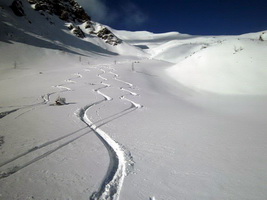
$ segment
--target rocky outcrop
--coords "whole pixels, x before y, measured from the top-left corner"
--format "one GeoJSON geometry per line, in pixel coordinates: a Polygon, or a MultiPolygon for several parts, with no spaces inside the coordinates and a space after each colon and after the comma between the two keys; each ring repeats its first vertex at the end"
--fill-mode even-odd
{"type": "Polygon", "coordinates": [[[111,45],[114,45],[115,46],[121,43],[122,41],[113,34],[110,30],[105,27],[104,28],[97,32],[96,35],[100,38],[101,38],[107,43],[111,45]]]}
{"type": "Polygon", "coordinates": [[[85,24],[85,28],[88,32],[90,34],[98,37],[102,39],[107,43],[111,45],[115,46],[122,43],[122,40],[120,39],[116,36],[106,27],[97,23],[91,21],[87,21],[85,24]]]}
{"type": "Polygon", "coordinates": [[[75,26],[74,24],[70,24],[69,26],[68,24],[68,29],[72,31],[72,33],[76,35],[76,36],[81,38],[85,38],[85,34],[81,29],[79,26],[75,26]]]}
{"type": "Polygon", "coordinates": [[[14,13],[15,15],[20,16],[25,16],[24,10],[23,9],[23,5],[21,1],[19,0],[14,0],[11,5],[10,7],[14,13]]]}
{"type": "Polygon", "coordinates": [[[44,11],[52,15],[56,15],[62,20],[70,22],[70,21],[77,22],[84,22],[89,21],[92,19],[90,17],[85,11],[76,1],[72,0],[28,0],[29,3],[32,4],[34,9],[38,11],[44,11]]]}
{"type": "MultiPolygon", "coordinates": [[[[87,34],[98,37],[102,39],[107,43],[114,46],[123,42],[117,37],[107,28],[102,25],[92,22],[90,17],[80,5],[74,0],[27,0],[37,12],[38,10],[42,14],[46,13],[50,15],[57,15],[60,19],[69,23],[68,27],[71,32],[78,37],[85,38],[87,34]],[[77,25],[77,23],[85,23],[85,29],[82,30],[80,27],[82,25],[77,25]]],[[[21,1],[17,0],[15,1],[21,1]]]]}
{"type": "Polygon", "coordinates": [[[262,41],[267,41],[267,36],[266,32],[262,32],[260,36],[259,35],[259,40],[262,41]]]}

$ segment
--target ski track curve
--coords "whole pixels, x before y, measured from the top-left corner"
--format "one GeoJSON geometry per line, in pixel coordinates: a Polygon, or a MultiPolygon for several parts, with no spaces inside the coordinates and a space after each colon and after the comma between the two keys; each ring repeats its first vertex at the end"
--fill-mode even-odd
{"type": "MultiPolygon", "coordinates": [[[[80,129],[80,130],[74,132],[58,138],[54,140],[50,141],[34,147],[25,152],[11,158],[1,163],[0,162],[0,179],[6,178],[7,177],[34,163],[44,158],[65,146],[75,141],[81,137],[89,133],[90,132],[88,132],[81,134],[79,132],[84,129],[80,129]],[[41,155],[37,156],[32,159],[27,159],[23,162],[16,164],[16,161],[21,158],[25,158],[29,154],[44,148],[44,147],[48,147],[48,149],[41,155]],[[62,140],[71,136],[76,135],[74,134],[79,134],[78,136],[74,138],[70,138],[69,140],[53,149],[49,149],[50,145],[57,143],[62,140]],[[3,170],[1,168],[4,168],[9,163],[13,165],[3,170]]],[[[53,95],[57,94],[59,92],[52,92],[41,96],[42,102],[30,105],[26,105],[20,108],[14,109],[10,111],[7,111],[0,113],[0,119],[8,115],[21,109],[31,109],[22,113],[15,117],[15,119],[37,108],[37,106],[38,106],[50,103],[50,97],[53,95]]],[[[57,88],[61,90],[60,93],[71,91],[73,91],[73,90],[67,87],[62,84],[62,85],[51,86],[57,88]]],[[[72,79],[81,78],[82,78],[82,74],[76,73],[76,77],[65,80],[65,82],[70,83],[77,83],[72,79]]]]}
{"type": "Polygon", "coordinates": [[[64,93],[64,91],[70,91],[72,90],[68,87],[61,85],[57,85],[53,87],[61,89],[64,93]]]}
{"type": "Polygon", "coordinates": [[[81,112],[83,113],[82,118],[85,123],[98,135],[103,143],[107,149],[109,153],[110,159],[110,164],[108,172],[103,183],[98,192],[95,192],[91,195],[90,200],[115,200],[119,199],[119,196],[125,176],[126,176],[126,160],[124,154],[124,152],[119,144],[115,141],[106,133],[95,125],[92,121],[90,121],[87,114],[90,109],[92,106],[86,108],[81,112]]]}
{"type": "MultiPolygon", "coordinates": [[[[72,89],[66,86],[67,85],[71,84],[75,84],[77,82],[73,80],[76,79],[78,79],[83,77],[80,73],[76,73],[72,75],[76,76],[65,80],[66,84],[62,84],[53,86],[51,87],[57,88],[61,90],[59,93],[67,92],[72,91],[73,91],[72,89]]],[[[48,104],[46,103],[50,102],[50,100],[51,96],[56,94],[59,92],[53,92],[42,96],[42,98],[44,102],[44,104],[48,104]]]]}
{"type": "MultiPolygon", "coordinates": [[[[89,112],[91,108],[100,104],[108,102],[114,100],[100,90],[110,87],[112,85],[102,82],[104,81],[108,81],[108,79],[100,75],[102,75],[106,73],[105,69],[100,68],[101,73],[97,75],[101,80],[102,78],[101,84],[104,86],[94,90],[96,92],[104,98],[104,99],[93,104],[86,106],[80,110],[80,116],[81,120],[89,126],[96,134],[100,139],[109,152],[110,162],[109,168],[102,184],[99,190],[95,192],[90,196],[90,200],[118,200],[125,176],[127,175],[127,160],[126,158],[129,153],[127,153],[124,147],[117,142],[112,139],[109,135],[97,126],[94,122],[89,119],[89,112]]],[[[133,101],[122,96],[120,99],[127,101],[131,103],[131,107],[128,109],[138,109],[142,107],[141,105],[136,103],[133,101]]],[[[131,83],[118,79],[119,75],[114,73],[110,73],[114,75],[114,79],[118,81],[128,85],[130,87],[134,87],[131,83]]],[[[124,88],[124,91],[129,93],[129,95],[139,95],[124,88]]],[[[122,90],[122,86],[118,89],[122,90]]]]}
{"type": "Polygon", "coordinates": [[[120,99],[123,100],[130,102],[134,107],[138,108],[142,108],[143,106],[140,104],[136,103],[133,101],[129,99],[124,96],[121,96],[120,99]]]}
{"type": "Polygon", "coordinates": [[[122,87],[120,89],[123,91],[127,92],[134,96],[138,96],[138,94],[129,90],[122,87]]]}
{"type": "MultiPolygon", "coordinates": [[[[118,200],[125,176],[127,175],[127,164],[133,165],[133,162],[129,164],[127,158],[132,156],[131,155],[124,146],[115,141],[105,132],[101,129],[93,122],[88,118],[89,114],[90,108],[102,103],[108,102],[114,100],[104,93],[99,90],[107,88],[112,86],[111,85],[103,82],[109,80],[101,75],[106,73],[105,69],[100,69],[101,73],[97,75],[101,80],[102,78],[101,84],[104,86],[95,90],[93,90],[104,98],[104,99],[95,103],[86,106],[79,111],[79,116],[82,121],[93,130],[100,139],[109,152],[110,161],[109,168],[103,182],[102,183],[99,190],[95,192],[90,196],[90,200],[118,200]]],[[[43,154],[27,162],[22,165],[16,165],[12,168],[7,169],[7,171],[2,171],[0,174],[0,179],[5,178],[36,162],[39,160],[44,158],[61,148],[65,146],[83,136],[89,133],[91,131],[79,134],[78,136],[74,138],[69,140],[55,148],[47,151],[43,154]]],[[[73,135],[80,132],[79,131],[71,133],[52,141],[43,144],[35,147],[1,164],[0,168],[17,160],[18,159],[52,144],[59,142],[63,139],[73,135]]],[[[125,112],[132,109],[132,111],[143,107],[143,106],[129,99],[124,96],[121,96],[120,99],[131,103],[131,107],[121,112],[125,112]]],[[[41,96],[43,102],[36,105],[47,104],[50,100],[51,96],[56,94],[58,92],[53,92],[41,96]]],[[[118,79],[119,75],[113,72],[109,71],[109,73],[114,75],[113,79],[119,82],[126,84],[129,88],[133,88],[133,84],[122,80],[118,79]]],[[[66,84],[52,86],[59,89],[61,89],[60,93],[65,92],[72,91],[72,89],[65,86],[66,84]]],[[[76,77],[65,80],[68,84],[73,84],[77,82],[73,79],[76,79],[84,77],[79,73],[74,73],[76,77]]],[[[119,86],[119,89],[129,93],[128,95],[138,96],[139,95],[129,90],[119,86]]],[[[15,110],[3,112],[0,116],[3,117],[20,109],[13,109],[15,110]]],[[[89,70],[85,70],[86,72],[90,72],[89,70]]]]}
{"type": "MultiPolygon", "coordinates": [[[[120,91],[121,90],[125,92],[126,92],[130,93],[127,95],[137,96],[138,96],[140,95],[136,93],[131,91],[131,90],[128,89],[132,89],[133,89],[133,84],[130,83],[123,80],[119,79],[119,75],[115,73],[110,71],[109,73],[113,75],[114,75],[113,79],[119,82],[126,84],[128,87],[129,88],[127,89],[123,87],[120,87],[120,91]]],[[[129,99],[125,97],[126,95],[124,95],[119,98],[122,100],[124,100],[130,102],[133,106],[137,108],[141,108],[143,107],[142,105],[137,103],[132,100],[129,99]]]]}
{"type": "Polygon", "coordinates": [[[130,83],[117,78],[118,77],[114,77],[114,79],[118,81],[128,85],[128,86],[133,87],[133,84],[130,83]]]}

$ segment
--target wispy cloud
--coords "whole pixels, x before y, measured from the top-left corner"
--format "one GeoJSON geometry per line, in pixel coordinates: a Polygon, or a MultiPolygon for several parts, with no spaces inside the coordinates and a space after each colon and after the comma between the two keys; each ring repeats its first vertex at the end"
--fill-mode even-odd
{"type": "Polygon", "coordinates": [[[102,21],[106,19],[108,15],[108,10],[109,10],[104,0],[77,0],[77,1],[88,13],[93,19],[93,20],[98,21],[102,21]]]}
{"type": "Polygon", "coordinates": [[[116,24],[128,28],[132,28],[137,27],[143,24],[148,18],[144,12],[135,4],[131,1],[127,0],[117,0],[117,1],[116,5],[109,5],[106,0],[77,0],[84,8],[92,18],[95,21],[111,25],[111,26],[116,24]]]}
{"type": "Polygon", "coordinates": [[[139,26],[140,25],[144,23],[148,18],[144,12],[135,4],[132,2],[128,1],[124,3],[123,3],[121,7],[122,11],[123,19],[124,19],[123,21],[124,25],[131,27],[139,26]]]}

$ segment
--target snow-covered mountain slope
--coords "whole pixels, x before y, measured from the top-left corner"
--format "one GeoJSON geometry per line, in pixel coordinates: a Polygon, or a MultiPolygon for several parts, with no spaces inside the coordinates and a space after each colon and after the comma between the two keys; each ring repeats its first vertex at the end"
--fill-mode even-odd
{"type": "Polygon", "coordinates": [[[267,42],[266,37],[267,33],[262,32],[246,34],[239,36],[192,36],[176,33],[154,34],[146,32],[139,32],[115,31],[117,35],[126,40],[130,43],[144,48],[150,54],[152,58],[175,63],[173,67],[167,70],[168,74],[178,82],[183,85],[192,89],[215,93],[225,94],[256,95],[267,94],[267,57],[265,56],[267,52],[267,42]]]}
{"type": "Polygon", "coordinates": [[[226,38],[217,43],[209,45],[205,48],[198,50],[168,70],[168,74],[182,84],[194,89],[223,94],[246,95],[267,95],[267,57],[265,56],[267,53],[267,41],[264,42],[257,39],[245,38],[239,38],[237,37],[232,39],[226,38]]]}
{"type": "Polygon", "coordinates": [[[48,47],[54,49],[65,49],[65,47],[76,48],[79,52],[79,49],[84,51],[93,52],[97,54],[112,54],[137,55],[143,55],[142,50],[127,44],[119,39],[104,26],[96,22],[90,21],[79,21],[63,20],[54,14],[44,6],[43,10],[40,9],[36,10],[32,9],[37,7],[36,4],[30,4],[25,0],[19,1],[25,15],[17,17],[10,8],[11,2],[8,0],[3,0],[1,3],[1,40],[8,41],[13,41],[36,45],[43,47],[48,47]]]}
{"type": "MultiPolygon", "coordinates": [[[[69,15],[74,11],[68,6],[75,1],[70,0],[58,1],[63,7],[56,11],[34,10],[36,2],[57,2],[50,0],[30,0],[31,4],[21,0],[23,9],[22,16],[16,16],[9,6],[14,1],[0,0],[0,179],[0,199],[16,200],[20,199],[127,200],[227,199],[238,200],[266,200],[267,161],[266,156],[267,105],[265,88],[266,70],[266,34],[254,33],[237,36],[192,36],[173,32],[160,34],[141,32],[118,31],[92,21],[85,14],[80,20],[74,20],[75,15],[69,15]],[[117,44],[116,37],[121,41],[117,44]]],[[[74,8],[80,10],[76,3],[74,8]]]]}
{"type": "Polygon", "coordinates": [[[160,48],[160,46],[170,42],[174,42],[177,40],[182,40],[194,37],[186,34],[181,34],[177,32],[173,32],[157,34],[145,31],[138,31],[134,32],[117,30],[110,28],[116,35],[125,41],[133,45],[143,49],[150,54],[150,55],[153,59],[158,53],[162,52],[162,50],[157,51],[157,48],[160,48]]]}

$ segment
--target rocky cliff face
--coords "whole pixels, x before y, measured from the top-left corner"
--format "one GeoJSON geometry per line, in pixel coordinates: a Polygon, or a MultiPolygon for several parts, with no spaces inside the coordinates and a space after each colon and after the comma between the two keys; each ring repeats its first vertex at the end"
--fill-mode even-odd
{"type": "Polygon", "coordinates": [[[35,10],[39,11],[43,11],[48,13],[52,15],[56,15],[61,19],[65,21],[80,22],[90,21],[91,19],[90,17],[85,11],[76,1],[72,0],[28,0],[28,2],[33,5],[32,6],[35,10]]]}
{"type": "MultiPolygon", "coordinates": [[[[68,27],[71,32],[78,37],[85,38],[87,33],[92,36],[98,37],[102,39],[107,43],[114,46],[123,42],[117,37],[106,27],[102,25],[97,24],[91,21],[91,18],[79,4],[74,0],[27,0],[31,5],[32,8],[37,11],[42,15],[55,15],[64,21],[68,23],[68,27]],[[82,24],[85,24],[85,28],[81,30],[81,28],[82,24]]],[[[11,6],[10,6],[15,14],[18,16],[25,16],[23,8],[22,0],[14,0],[11,6]]]]}

